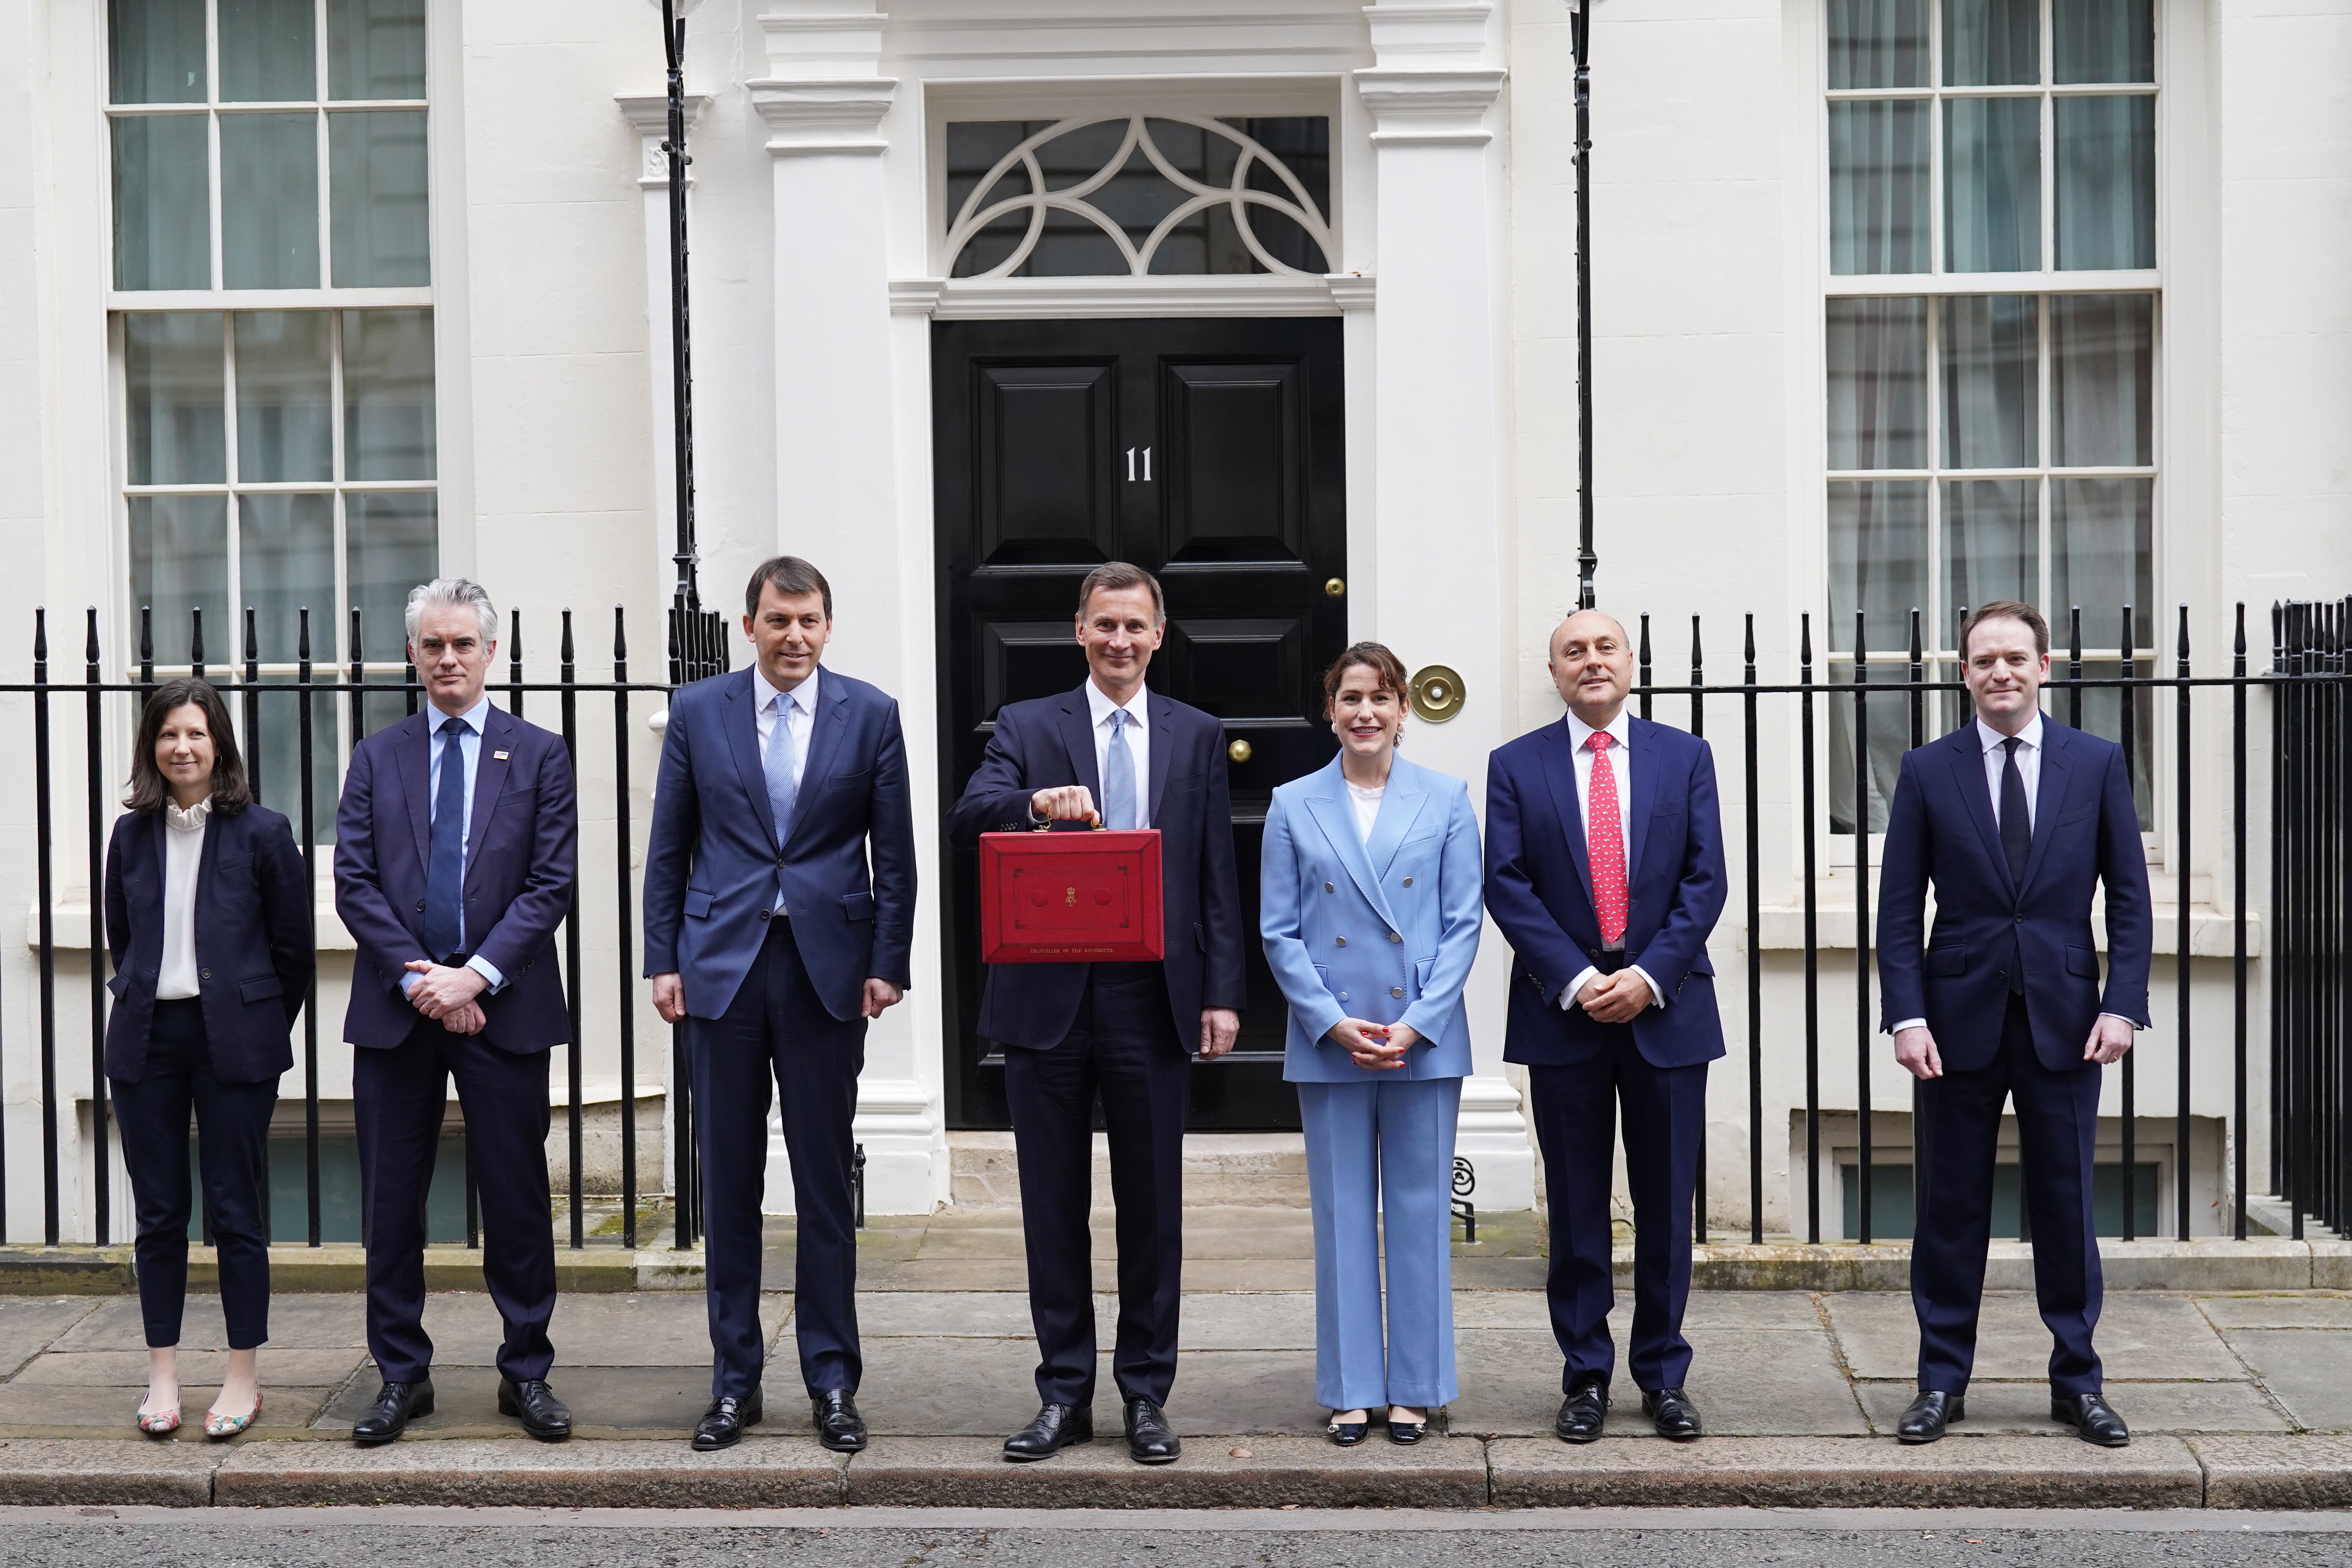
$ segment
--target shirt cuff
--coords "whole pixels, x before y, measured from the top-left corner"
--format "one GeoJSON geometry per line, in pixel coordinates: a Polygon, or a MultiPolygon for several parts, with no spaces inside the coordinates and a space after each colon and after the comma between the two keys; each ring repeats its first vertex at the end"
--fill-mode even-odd
{"type": "Polygon", "coordinates": [[[503,989],[506,983],[500,971],[487,959],[478,953],[469,958],[466,966],[482,975],[488,982],[488,993],[495,995],[503,989]]]}
{"type": "Polygon", "coordinates": [[[1584,985],[1599,973],[1597,967],[1589,965],[1560,991],[1559,1005],[1563,1011],[1571,1009],[1577,1005],[1577,998],[1584,985]]]}
{"type": "Polygon", "coordinates": [[[2099,1016],[2105,1017],[2112,1017],[2126,1023],[2136,1032],[2142,1030],[2146,1026],[2123,1015],[2103,1012],[2099,1016]]]}
{"type": "Polygon", "coordinates": [[[413,971],[405,971],[400,978],[400,984],[404,995],[413,993],[414,986],[424,978],[422,973],[413,971]]]}
{"type": "Polygon", "coordinates": [[[1641,976],[1649,988],[1653,998],[1652,1005],[1663,1007],[1664,1003],[1662,990],[1655,979],[1637,964],[1627,966],[1633,973],[1641,976]]]}
{"type": "Polygon", "coordinates": [[[1895,1024],[1890,1033],[1898,1034],[1905,1029],[1926,1026],[1927,1021],[1923,1016],[1904,1020],[1895,1024]]]}

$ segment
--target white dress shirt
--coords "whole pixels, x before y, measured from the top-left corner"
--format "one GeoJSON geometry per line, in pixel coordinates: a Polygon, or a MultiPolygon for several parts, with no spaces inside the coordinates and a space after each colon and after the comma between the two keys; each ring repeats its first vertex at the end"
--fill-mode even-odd
{"type": "MultiPolygon", "coordinates": [[[[2038,710],[2016,738],[2021,742],[2016,752],[2016,762],[2023,787],[2027,808],[2029,834],[2036,819],[2044,720],[2038,710]]],[[[2007,758],[2004,743],[2009,738],[1978,717],[1974,721],[1974,731],[1981,749],[1989,795],[1996,828],[2000,826],[2003,778],[2007,758]]],[[[1923,1016],[1897,1022],[1893,1032],[1926,1026],[1927,1020],[1923,1016]]],[[[2101,1016],[2121,1016],[2105,1013],[2101,1016]]]]}
{"type": "MultiPolygon", "coordinates": [[[[467,713],[454,716],[464,725],[458,735],[459,753],[463,770],[462,821],[469,827],[474,818],[475,790],[487,718],[492,705],[485,693],[467,713]]],[[[441,728],[449,716],[427,708],[428,742],[427,811],[437,816],[445,741],[441,728]]],[[[466,966],[483,975],[493,995],[504,987],[504,976],[491,962],[478,955],[470,956],[466,966]]],[[[465,901],[459,899],[459,951],[469,946],[465,901]]],[[[404,993],[411,991],[424,976],[412,971],[402,978],[404,993]]],[[[461,887],[465,862],[461,855],[461,887]]]]}
{"type": "Polygon", "coordinates": [[[761,753],[764,758],[777,716],[776,697],[786,696],[785,717],[792,742],[794,799],[797,803],[806,767],[809,740],[813,733],[822,670],[816,668],[789,693],[781,693],[767,679],[756,663],[752,668],[753,695],[757,702],[755,718],[761,753]]]}
{"type": "Polygon", "coordinates": [[[163,899],[163,952],[156,989],[157,1000],[190,999],[200,995],[200,977],[194,932],[194,903],[211,801],[208,797],[185,812],[169,799],[163,803],[165,851],[163,899]]]}
{"type": "MultiPolygon", "coordinates": [[[[1090,678],[1085,687],[1091,716],[1098,781],[1107,781],[1108,750],[1113,731],[1111,715],[1123,710],[1130,716],[1125,729],[1126,743],[1132,757],[1137,792],[1135,826],[1139,829],[1150,827],[1149,688],[1141,686],[1125,705],[1115,704],[1090,678]]],[[[1099,811],[1105,803],[1097,794],[1097,805],[1099,811]]]]}
{"type": "Polygon", "coordinates": [[[1346,785],[1360,837],[1367,844],[1379,815],[1385,792],[1385,785],[1361,786],[1347,781],[1346,785]]]}
{"type": "MultiPolygon", "coordinates": [[[[1617,800],[1619,826],[1629,889],[1633,868],[1631,830],[1633,811],[1631,784],[1630,716],[1622,707],[1606,729],[1612,742],[1609,752],[1617,800]]],[[[1580,825],[1590,842],[1590,796],[1595,753],[1588,742],[1596,731],[1571,711],[1563,716],[1571,742],[1580,808],[1584,819],[1580,825]]],[[[1578,998],[1584,986],[1601,973],[1597,966],[1588,966],[1561,991],[1559,1004],[1563,1010],[1578,1005],[1578,998]]],[[[1636,964],[1625,966],[1643,979],[1650,987],[1654,1005],[1663,1005],[1663,994],[1654,978],[1636,964]]]]}

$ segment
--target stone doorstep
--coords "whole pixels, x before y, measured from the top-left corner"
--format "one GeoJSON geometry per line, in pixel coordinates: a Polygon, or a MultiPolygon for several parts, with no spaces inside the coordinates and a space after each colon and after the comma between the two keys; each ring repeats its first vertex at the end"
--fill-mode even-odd
{"type": "Polygon", "coordinates": [[[2148,1436],[2122,1450],[2099,1450],[2068,1437],[1953,1436],[1932,1447],[1905,1447],[1883,1438],[1710,1438],[1686,1447],[1628,1436],[1573,1447],[1545,1438],[1440,1437],[1412,1450],[1376,1441],[1347,1453],[1309,1436],[1189,1437],[1176,1465],[1134,1466],[1114,1434],[1031,1466],[1004,1463],[994,1438],[886,1437],[845,1461],[803,1437],[753,1436],[721,1455],[696,1455],[678,1440],[609,1439],[546,1446],[520,1438],[411,1438],[378,1450],[306,1439],[246,1439],[231,1446],[102,1439],[0,1441],[0,1506],[308,1506],[350,1504],[752,1508],[830,1505],[1083,1508],[1649,1506],[2333,1509],[2352,1506],[2352,1436],[2148,1436]]]}

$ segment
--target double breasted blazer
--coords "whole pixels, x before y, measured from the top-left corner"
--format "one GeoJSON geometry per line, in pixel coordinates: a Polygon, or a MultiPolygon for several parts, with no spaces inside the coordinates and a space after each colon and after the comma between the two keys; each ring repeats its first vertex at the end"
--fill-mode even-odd
{"type": "Polygon", "coordinates": [[[1370,837],[1360,836],[1339,758],[1316,773],[1276,788],[1265,824],[1261,874],[1261,934],[1269,964],[1289,1006],[1285,1079],[1317,1082],[1467,1077],[1473,1069],[1464,994],[1478,948],[1483,922],[1479,834],[1465,782],[1395,756],[1370,837]],[[1423,1037],[1398,1068],[1364,1069],[1328,1036],[1346,1017],[1408,1026],[1423,1037]]]}
{"type": "Polygon", "coordinates": [[[1884,838],[1877,936],[1884,1027],[1924,1016],[1948,1070],[1969,1071],[1988,1066],[1999,1051],[2011,973],[2020,964],[2036,1054],[2052,1071],[2084,1068],[2083,1050],[2097,1015],[2108,1012],[2147,1027],[2153,923],[2146,861],[2126,760],[2120,745],[2045,718],[2030,856],[2021,885],[2012,880],[2000,843],[1976,723],[1905,754],[1884,838]],[[2094,895],[2105,888],[2108,965],[2103,990],[2091,920],[2094,895]],[[1927,932],[1924,905],[1931,883],[1937,902],[1933,931],[1927,932]]]}
{"type": "MultiPolygon", "coordinates": [[[[234,812],[213,811],[207,819],[197,871],[193,932],[199,968],[199,994],[213,1072],[223,1082],[247,1083],[274,1079],[291,1068],[290,1029],[310,991],[315,969],[311,884],[285,816],[257,804],[234,812]]],[[[133,1081],[143,1076],[163,954],[166,824],[163,810],[127,813],[114,823],[105,866],[104,906],[113,996],[105,1037],[105,1071],[110,1078],[133,1081]]]]}
{"type": "Polygon", "coordinates": [[[758,733],[753,670],[749,668],[689,684],[673,694],[666,727],[645,876],[646,976],[679,973],[690,1016],[713,1021],[724,1016],[760,952],[781,886],[794,942],[826,1012],[843,1022],[861,1016],[864,982],[871,976],[908,987],[917,882],[910,788],[898,703],[877,688],[824,668],[789,834],[779,842],[758,733]]]}
{"type": "MultiPolygon", "coordinates": [[[[482,1040],[518,1054],[544,1050],[571,1039],[567,1000],[552,939],[570,909],[577,851],[577,794],[567,751],[561,737],[493,706],[485,718],[467,831],[463,895],[467,942],[504,976],[504,986],[477,997],[486,1019],[482,1040]]],[[[408,961],[446,957],[426,952],[423,934],[431,830],[430,747],[439,711],[428,706],[355,745],[336,817],[336,909],[357,945],[344,1038],[361,1047],[396,1047],[420,1020],[402,987],[408,961]]]]}
{"type": "MultiPolygon", "coordinates": [[[[1576,1065],[1607,1048],[1606,1028],[1579,1008],[1559,1006],[1559,993],[1579,973],[1604,962],[1571,743],[1565,721],[1555,721],[1496,750],[1489,760],[1486,854],[1486,907],[1514,948],[1505,1059],[1530,1065],[1576,1065]]],[[[1726,904],[1727,880],[1712,754],[1702,740],[1636,716],[1628,728],[1631,851],[1623,961],[1641,967],[1664,992],[1663,1005],[1645,1008],[1629,1025],[1643,1059],[1658,1068],[1694,1065],[1726,1053],[1706,942],[1726,904]]]]}

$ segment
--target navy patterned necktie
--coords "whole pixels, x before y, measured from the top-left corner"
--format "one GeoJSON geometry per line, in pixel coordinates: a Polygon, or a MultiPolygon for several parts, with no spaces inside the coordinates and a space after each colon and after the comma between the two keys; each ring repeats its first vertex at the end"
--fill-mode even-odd
{"type": "Polygon", "coordinates": [[[459,951],[464,938],[462,909],[466,828],[464,765],[461,739],[467,728],[463,719],[450,716],[439,727],[443,738],[439,777],[433,811],[425,906],[424,940],[430,957],[438,963],[459,951]]]}

